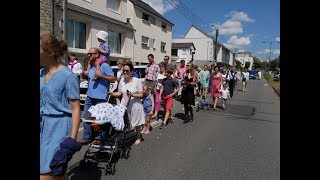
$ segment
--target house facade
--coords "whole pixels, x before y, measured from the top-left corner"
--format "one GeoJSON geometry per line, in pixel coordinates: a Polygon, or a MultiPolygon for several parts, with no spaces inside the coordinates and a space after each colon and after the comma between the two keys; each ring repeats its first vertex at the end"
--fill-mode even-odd
{"type": "Polygon", "coordinates": [[[153,54],[155,58],[156,63],[162,62],[165,55],[171,55],[172,31],[174,24],[169,21],[143,1],[139,0],[127,0],[128,11],[128,15],[129,21],[135,29],[134,35],[133,58],[135,62],[139,62],[141,64],[145,64],[149,62],[147,58],[148,54],[153,54]]]}
{"type": "MultiPolygon", "coordinates": [[[[186,34],[184,38],[177,38],[173,39],[174,44],[175,43],[181,43],[192,42],[197,50],[196,51],[194,55],[194,64],[201,66],[205,64],[209,65],[214,63],[215,61],[214,57],[215,55],[215,47],[216,43],[213,37],[194,25],[192,25],[186,34]]],[[[231,51],[223,45],[219,43],[218,42],[217,57],[217,62],[224,62],[229,64],[233,64],[233,60],[234,56],[232,51],[231,51]]]]}
{"type": "Polygon", "coordinates": [[[173,41],[172,45],[171,56],[171,60],[173,64],[181,62],[179,61],[181,60],[185,60],[186,63],[191,62],[194,60],[194,54],[196,53],[196,49],[193,43],[192,42],[184,43],[174,43],[173,41]]]}
{"type": "Polygon", "coordinates": [[[252,57],[250,52],[236,52],[235,55],[235,59],[241,62],[243,68],[244,66],[245,68],[245,63],[248,62],[250,63],[250,65],[248,69],[250,70],[252,69],[253,61],[253,57],[252,57]]]}

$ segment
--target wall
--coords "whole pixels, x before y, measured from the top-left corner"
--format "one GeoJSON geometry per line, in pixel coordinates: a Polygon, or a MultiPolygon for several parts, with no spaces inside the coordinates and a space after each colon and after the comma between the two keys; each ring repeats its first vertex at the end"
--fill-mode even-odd
{"type": "Polygon", "coordinates": [[[40,0],[40,31],[46,31],[50,32],[51,26],[51,0],[40,0]]]}

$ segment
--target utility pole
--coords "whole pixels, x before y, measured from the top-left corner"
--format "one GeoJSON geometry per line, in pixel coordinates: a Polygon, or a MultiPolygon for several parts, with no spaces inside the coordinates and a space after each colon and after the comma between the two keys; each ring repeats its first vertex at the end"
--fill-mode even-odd
{"type": "Polygon", "coordinates": [[[217,60],[218,46],[218,41],[219,29],[216,29],[216,39],[215,52],[215,67],[217,64],[217,60]]]}
{"type": "Polygon", "coordinates": [[[271,45],[276,42],[270,42],[264,41],[261,43],[269,43],[269,59],[268,57],[269,61],[267,64],[267,70],[269,71],[270,66],[269,65],[271,58],[271,45]]]}

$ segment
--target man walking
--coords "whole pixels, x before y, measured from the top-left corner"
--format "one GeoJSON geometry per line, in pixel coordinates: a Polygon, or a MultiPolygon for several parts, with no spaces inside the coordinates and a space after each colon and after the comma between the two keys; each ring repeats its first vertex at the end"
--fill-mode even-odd
{"type": "MultiPolygon", "coordinates": [[[[100,51],[96,48],[90,48],[90,49],[88,53],[90,67],[88,75],[88,85],[87,96],[84,105],[83,113],[82,117],[85,118],[87,117],[88,109],[92,106],[97,104],[106,102],[107,96],[107,92],[109,88],[110,84],[116,81],[116,78],[109,64],[103,62],[100,66],[100,71],[96,71],[96,68],[95,63],[100,54],[100,51]],[[95,78],[95,77],[100,77],[96,79],[95,78]]],[[[82,146],[91,142],[91,128],[89,124],[87,123],[83,123],[84,130],[83,133],[83,139],[79,142],[82,146]]],[[[101,137],[97,138],[96,139],[93,143],[94,144],[98,145],[102,143],[101,141],[101,137]]]]}

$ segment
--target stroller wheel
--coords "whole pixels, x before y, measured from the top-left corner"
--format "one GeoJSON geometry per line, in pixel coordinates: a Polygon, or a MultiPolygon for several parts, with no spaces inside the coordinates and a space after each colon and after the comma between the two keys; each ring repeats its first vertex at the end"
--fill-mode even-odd
{"type": "Polygon", "coordinates": [[[111,167],[111,174],[114,175],[115,173],[115,164],[112,164],[111,167]]]}
{"type": "Polygon", "coordinates": [[[127,159],[130,157],[130,149],[128,149],[130,148],[126,149],[124,156],[126,160],[127,159]]]}
{"type": "Polygon", "coordinates": [[[126,151],[122,150],[120,152],[120,157],[121,159],[124,158],[125,152],[126,151]]]}

